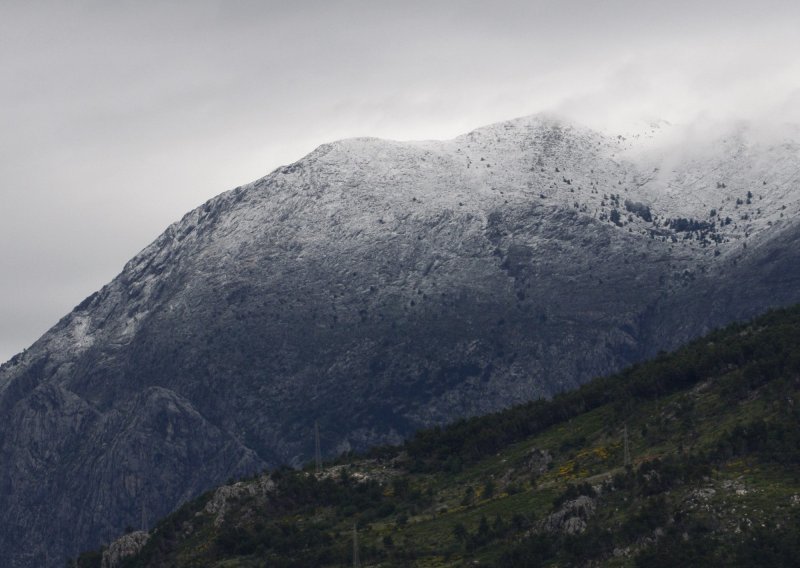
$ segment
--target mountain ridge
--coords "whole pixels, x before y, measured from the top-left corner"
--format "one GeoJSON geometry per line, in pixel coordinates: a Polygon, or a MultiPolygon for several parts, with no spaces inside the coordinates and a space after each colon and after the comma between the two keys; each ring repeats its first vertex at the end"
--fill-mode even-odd
{"type": "Polygon", "coordinates": [[[22,551],[42,546],[32,532],[48,514],[63,531],[54,551],[74,541],[87,544],[110,538],[139,517],[135,504],[144,500],[153,514],[165,514],[183,499],[225,479],[279,463],[303,463],[311,453],[311,424],[319,419],[331,454],[400,440],[417,429],[556,393],[686,341],[718,325],[800,300],[797,213],[800,209],[798,144],[733,143],[716,145],[717,158],[679,163],[657,179],[650,168],[626,159],[639,139],[612,136],[536,116],[492,125],[450,140],[406,143],[357,138],[323,145],[301,160],[212,199],[186,215],[126,264],[120,276],[81,303],[27,351],[0,367],[1,452],[8,469],[0,474],[2,504],[18,521],[0,544],[15,566],[26,566],[22,551]],[[77,527],[68,522],[88,499],[91,512],[77,527]],[[69,495],[61,510],[49,513],[52,495],[69,495]],[[703,199],[680,199],[677,187],[703,199]],[[67,486],[42,486],[54,476],[67,486]],[[99,496],[85,477],[104,487],[99,496]],[[126,412],[134,419],[118,426],[126,412]]]}

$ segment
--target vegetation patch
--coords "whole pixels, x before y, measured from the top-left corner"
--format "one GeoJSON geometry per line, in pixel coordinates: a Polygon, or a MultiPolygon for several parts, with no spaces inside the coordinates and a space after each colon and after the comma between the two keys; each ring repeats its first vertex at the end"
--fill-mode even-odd
{"type": "MultiPolygon", "coordinates": [[[[747,324],[733,325],[656,359],[558,396],[419,433],[402,446],[377,448],[362,456],[344,456],[317,472],[312,464],[301,470],[282,468],[209,493],[189,503],[160,522],[141,551],[124,559],[120,566],[352,566],[355,549],[363,566],[599,566],[796,566],[800,550],[800,308],[772,312],[747,324]]],[[[77,566],[101,566],[102,550],[81,555],[77,566]]]]}

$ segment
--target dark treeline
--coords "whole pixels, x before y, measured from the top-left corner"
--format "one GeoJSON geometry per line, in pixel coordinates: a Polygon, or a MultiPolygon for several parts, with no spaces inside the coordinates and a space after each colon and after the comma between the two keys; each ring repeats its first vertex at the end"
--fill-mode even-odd
{"type": "Polygon", "coordinates": [[[661,354],[652,361],[634,366],[616,375],[594,380],[575,390],[555,396],[552,400],[539,400],[490,415],[460,421],[446,427],[420,431],[405,445],[418,471],[459,468],[493,454],[503,447],[541,432],[554,425],[606,404],[613,404],[621,415],[641,400],[649,400],[682,390],[708,378],[735,373],[730,385],[730,396],[732,401],[773,377],[800,370],[800,307],[767,313],[749,324],[735,324],[697,340],[672,354],[661,354]]]}

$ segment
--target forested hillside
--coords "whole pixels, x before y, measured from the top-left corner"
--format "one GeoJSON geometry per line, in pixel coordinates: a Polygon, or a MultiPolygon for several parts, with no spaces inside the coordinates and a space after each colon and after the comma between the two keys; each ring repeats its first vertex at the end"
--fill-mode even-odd
{"type": "Polygon", "coordinates": [[[796,566],[800,555],[800,306],[711,333],[679,350],[547,400],[539,400],[509,410],[418,433],[401,447],[382,447],[362,456],[344,456],[317,469],[313,463],[301,470],[279,469],[211,491],[161,521],[151,532],[133,532],[104,549],[82,555],[77,564],[82,567],[106,565],[131,567],[160,566],[353,566],[355,555],[361,566],[584,566],[796,566]]]}

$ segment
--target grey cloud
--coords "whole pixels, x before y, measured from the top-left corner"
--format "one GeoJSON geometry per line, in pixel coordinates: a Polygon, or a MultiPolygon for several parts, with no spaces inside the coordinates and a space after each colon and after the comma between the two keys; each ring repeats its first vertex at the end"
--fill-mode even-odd
{"type": "Polygon", "coordinates": [[[225,189],[250,181],[332,139],[362,134],[401,139],[450,137],[485,123],[553,108],[596,127],[617,128],[633,119],[660,116],[676,122],[711,113],[719,118],[740,115],[753,119],[798,119],[798,66],[800,6],[784,1],[653,2],[626,0],[607,1],[273,2],[221,1],[167,2],[3,2],[0,6],[0,147],[3,180],[0,191],[0,361],[29,344],[75,304],[114,276],[128,259],[186,211],[225,189]]]}

